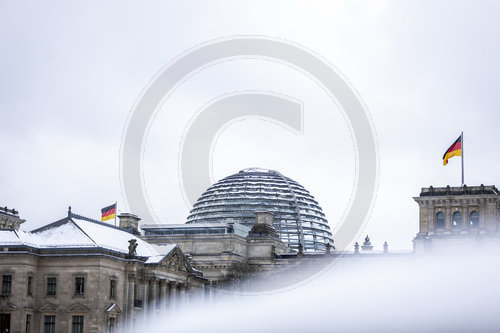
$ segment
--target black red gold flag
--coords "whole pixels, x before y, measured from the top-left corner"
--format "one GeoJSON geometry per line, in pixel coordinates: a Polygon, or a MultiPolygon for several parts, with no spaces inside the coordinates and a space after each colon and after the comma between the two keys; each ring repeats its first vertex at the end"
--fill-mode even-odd
{"type": "Polygon", "coordinates": [[[115,218],[116,210],[116,203],[114,204],[109,206],[102,209],[101,210],[101,221],[103,222],[115,218]]]}
{"type": "Polygon", "coordinates": [[[443,157],[443,165],[447,165],[448,163],[448,159],[449,159],[456,156],[462,156],[462,135],[460,135],[460,136],[448,149],[444,154],[443,157]]]}

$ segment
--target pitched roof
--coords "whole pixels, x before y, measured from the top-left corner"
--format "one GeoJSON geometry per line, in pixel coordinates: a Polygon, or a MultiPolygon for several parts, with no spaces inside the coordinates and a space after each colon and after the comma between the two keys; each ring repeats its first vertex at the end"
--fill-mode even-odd
{"type": "Polygon", "coordinates": [[[29,232],[18,230],[0,230],[0,246],[26,246],[43,249],[82,248],[100,248],[124,254],[128,254],[129,240],[135,239],[137,243],[136,256],[155,258],[151,261],[159,260],[165,256],[158,253],[153,246],[134,235],[120,228],[104,223],[88,219],[84,217],[72,215],[60,220],[29,232]]]}
{"type": "Polygon", "coordinates": [[[37,247],[38,243],[31,233],[19,230],[14,230],[11,229],[7,230],[0,230],[0,245],[7,246],[23,246],[37,247]]]}
{"type": "Polygon", "coordinates": [[[148,243],[136,236],[120,228],[115,227],[108,224],[97,222],[93,222],[82,219],[78,219],[73,217],[71,218],[78,227],[94,242],[97,247],[104,248],[109,250],[128,254],[129,239],[135,239],[137,243],[137,256],[149,257],[158,255],[157,251],[148,243]]]}

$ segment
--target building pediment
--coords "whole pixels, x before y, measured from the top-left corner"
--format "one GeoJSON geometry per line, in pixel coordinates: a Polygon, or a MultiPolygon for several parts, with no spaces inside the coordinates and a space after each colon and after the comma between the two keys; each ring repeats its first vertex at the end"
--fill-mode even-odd
{"type": "Polygon", "coordinates": [[[67,310],[69,312],[88,312],[89,310],[89,308],[78,302],[68,307],[67,310]]]}
{"type": "Polygon", "coordinates": [[[194,271],[190,264],[188,259],[177,245],[175,245],[170,249],[168,249],[168,252],[164,253],[160,260],[149,261],[150,264],[154,264],[172,271],[181,272],[185,272],[190,273],[194,271]]]}
{"type": "Polygon", "coordinates": [[[46,303],[40,307],[39,307],[38,311],[43,312],[58,312],[60,309],[60,307],[52,303],[48,302],[46,303]]]}
{"type": "Polygon", "coordinates": [[[14,304],[13,303],[8,301],[8,298],[6,298],[2,297],[1,299],[0,297],[0,312],[5,311],[12,311],[17,309],[18,307],[14,304]]]}
{"type": "Polygon", "coordinates": [[[162,260],[161,265],[166,268],[172,270],[184,272],[189,272],[191,268],[187,259],[182,252],[177,246],[174,250],[173,250],[162,260]]]}
{"type": "Polygon", "coordinates": [[[114,314],[120,314],[122,312],[121,310],[116,303],[112,303],[106,310],[107,313],[114,314]]]}

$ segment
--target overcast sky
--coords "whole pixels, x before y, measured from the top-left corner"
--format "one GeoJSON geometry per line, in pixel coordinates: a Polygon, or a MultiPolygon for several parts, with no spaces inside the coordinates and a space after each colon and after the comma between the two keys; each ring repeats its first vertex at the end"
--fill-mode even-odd
{"type": "MultiPolygon", "coordinates": [[[[418,195],[422,186],[460,186],[460,158],[452,158],[448,166],[442,166],[442,154],[464,130],[465,137],[465,169],[467,185],[500,184],[498,142],[500,68],[499,25],[500,3],[493,1],[401,1],[290,2],[220,1],[181,3],[121,1],[42,2],[0,1],[0,106],[2,129],[0,133],[0,205],[18,209],[27,221],[23,227],[28,230],[64,217],[70,204],[75,212],[99,219],[101,208],[117,201],[120,211],[127,210],[120,183],[120,146],[128,115],[141,92],[160,69],[181,53],[208,40],[233,35],[261,35],[281,38],[303,45],[327,59],[347,78],[366,104],[376,129],[380,164],[378,194],[372,213],[360,239],[368,232],[377,248],[386,240],[392,248],[409,249],[418,226],[418,208],[412,197],[418,195]]],[[[217,180],[247,167],[255,166],[275,169],[304,185],[315,197],[323,208],[332,227],[338,225],[348,205],[355,178],[355,155],[349,127],[341,112],[310,78],[282,64],[256,59],[240,59],[210,67],[186,81],[163,105],[151,125],[143,159],[144,177],[152,209],[161,223],[183,223],[189,211],[179,186],[178,164],[179,144],[190,120],[196,112],[216,96],[239,90],[268,90],[295,97],[304,103],[304,132],[297,135],[275,124],[259,119],[247,119],[231,125],[220,134],[213,150],[213,179],[217,180]]]]}

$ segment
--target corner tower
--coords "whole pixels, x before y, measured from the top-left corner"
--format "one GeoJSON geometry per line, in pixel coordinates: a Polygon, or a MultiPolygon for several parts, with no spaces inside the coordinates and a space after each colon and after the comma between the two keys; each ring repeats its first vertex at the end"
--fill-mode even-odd
{"type": "Polygon", "coordinates": [[[417,251],[431,240],[434,248],[440,244],[450,244],[463,245],[472,239],[500,237],[500,193],[494,185],[486,186],[482,185],[469,187],[465,185],[460,187],[434,187],[422,188],[419,196],[413,198],[419,204],[419,231],[415,239],[415,247],[417,251]]]}

